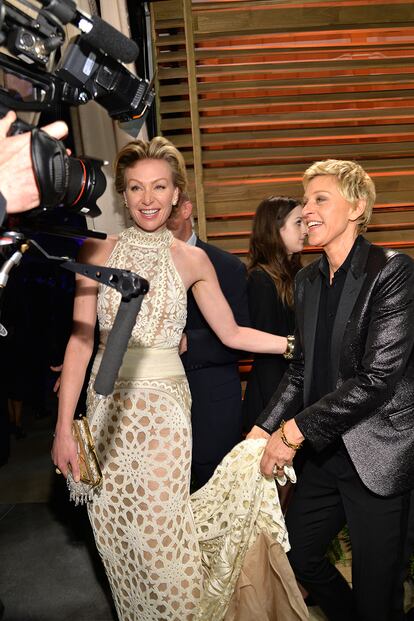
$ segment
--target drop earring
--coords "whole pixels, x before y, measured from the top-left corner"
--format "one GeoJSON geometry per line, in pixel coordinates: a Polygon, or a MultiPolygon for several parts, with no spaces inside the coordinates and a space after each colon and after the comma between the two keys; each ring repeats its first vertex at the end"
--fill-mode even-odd
{"type": "Polygon", "coordinates": [[[179,199],[179,195],[178,197],[177,192],[175,192],[175,197],[172,202],[172,208],[176,207],[178,205],[179,199]]]}

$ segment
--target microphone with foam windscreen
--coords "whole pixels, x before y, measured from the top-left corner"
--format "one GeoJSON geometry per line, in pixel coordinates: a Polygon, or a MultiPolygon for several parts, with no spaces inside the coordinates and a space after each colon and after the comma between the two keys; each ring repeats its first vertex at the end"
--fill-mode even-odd
{"type": "Polygon", "coordinates": [[[94,385],[96,393],[103,396],[107,396],[113,392],[114,386],[128,343],[133,328],[145,294],[145,292],[127,301],[124,299],[121,300],[113,326],[109,335],[94,385]]]}
{"type": "MultiPolygon", "coordinates": [[[[77,27],[82,33],[82,38],[89,43],[89,45],[97,50],[101,50],[113,58],[125,63],[131,63],[137,58],[139,51],[137,44],[108,23],[96,15],[91,15],[77,8],[75,0],[65,0],[65,2],[57,0],[39,0],[41,4],[45,7],[46,13],[50,13],[64,25],[71,23],[77,27]]],[[[48,45],[55,45],[54,37],[49,37],[48,45]]]]}
{"type": "Polygon", "coordinates": [[[131,63],[137,58],[139,51],[138,45],[135,42],[124,35],[115,28],[96,15],[88,16],[78,11],[76,16],[80,18],[75,25],[82,31],[82,40],[88,42],[93,48],[101,50],[113,58],[125,63],[131,63]]]}

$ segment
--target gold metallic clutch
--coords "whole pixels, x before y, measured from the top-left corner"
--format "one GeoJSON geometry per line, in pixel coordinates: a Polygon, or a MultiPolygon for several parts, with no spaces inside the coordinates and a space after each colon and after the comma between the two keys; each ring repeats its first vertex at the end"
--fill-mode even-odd
{"type": "Polygon", "coordinates": [[[70,493],[70,500],[74,501],[76,505],[90,501],[93,497],[93,492],[97,490],[102,484],[102,473],[91,434],[88,421],[86,417],[82,417],[73,421],[72,426],[72,432],[78,444],[78,456],[80,472],[80,482],[75,482],[70,471],[67,477],[67,483],[70,493]]]}

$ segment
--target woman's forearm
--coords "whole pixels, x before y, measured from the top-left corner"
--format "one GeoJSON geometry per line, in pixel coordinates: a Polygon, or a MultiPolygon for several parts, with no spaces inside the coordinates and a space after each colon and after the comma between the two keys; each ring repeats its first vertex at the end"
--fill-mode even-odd
{"type": "Polygon", "coordinates": [[[287,338],[246,327],[239,326],[235,321],[234,316],[219,286],[213,267],[206,257],[205,272],[200,280],[196,282],[192,290],[196,301],[204,317],[223,344],[231,348],[256,353],[283,354],[287,348],[287,338]]]}
{"type": "Polygon", "coordinates": [[[256,353],[283,354],[287,348],[287,338],[285,337],[264,332],[251,328],[236,326],[236,329],[227,335],[223,335],[222,341],[226,345],[233,348],[256,353]]]}
{"type": "Polygon", "coordinates": [[[58,418],[56,428],[56,434],[70,432],[74,413],[77,405],[84,381],[87,368],[93,349],[93,344],[74,336],[70,337],[66,350],[62,372],[59,399],[58,418]]]}

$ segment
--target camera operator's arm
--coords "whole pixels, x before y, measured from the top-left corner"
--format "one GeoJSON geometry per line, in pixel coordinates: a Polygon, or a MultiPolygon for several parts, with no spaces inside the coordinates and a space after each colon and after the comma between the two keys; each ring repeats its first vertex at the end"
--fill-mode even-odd
{"type": "MultiPolygon", "coordinates": [[[[58,417],[52,451],[52,460],[66,477],[69,464],[75,480],[79,480],[79,469],[77,457],[77,447],[72,434],[72,421],[83,384],[87,368],[93,349],[96,315],[98,283],[85,277],[77,276],[72,333],[66,349],[63,366],[59,398],[58,417]]],[[[78,261],[99,265],[104,265],[116,241],[113,237],[104,241],[98,240],[89,240],[83,245],[78,261]]]]}
{"type": "MultiPolygon", "coordinates": [[[[6,212],[17,212],[29,210],[39,205],[39,192],[36,183],[32,165],[31,152],[31,132],[11,136],[7,136],[10,127],[16,119],[15,113],[11,111],[0,120],[0,190],[6,201],[6,212]]],[[[57,121],[43,128],[48,134],[58,139],[64,137],[68,131],[67,125],[61,121],[57,121]]]]}

